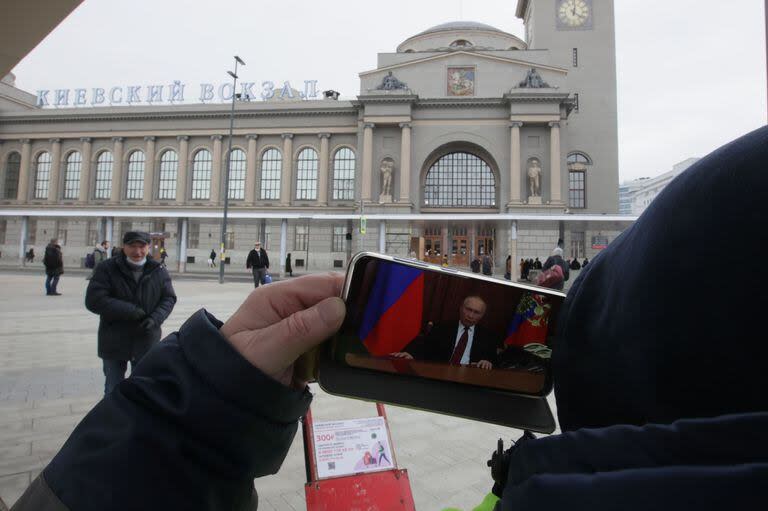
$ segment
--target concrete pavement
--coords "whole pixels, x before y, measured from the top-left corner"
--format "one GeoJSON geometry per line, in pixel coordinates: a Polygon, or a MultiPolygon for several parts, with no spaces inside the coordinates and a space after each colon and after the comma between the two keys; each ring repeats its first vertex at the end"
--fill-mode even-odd
{"type": "MultiPolygon", "coordinates": [[[[15,502],[29,483],[48,463],[80,420],[101,397],[103,390],[102,364],[96,356],[96,333],[98,318],[84,309],[83,302],[87,282],[82,274],[64,274],[60,284],[61,297],[44,297],[43,276],[24,272],[0,272],[0,497],[9,506],[15,502]]],[[[397,407],[388,406],[387,410],[398,466],[408,469],[417,509],[430,510],[451,506],[468,509],[479,503],[491,487],[490,473],[485,464],[499,437],[509,440],[521,436],[517,430],[397,407]]],[[[173,331],[196,310],[203,306],[221,319],[227,319],[253,287],[247,282],[234,282],[223,285],[207,280],[179,279],[175,284],[179,300],[173,313],[163,327],[164,334],[173,331]]],[[[301,436],[297,435],[286,460],[278,474],[258,479],[254,482],[260,496],[260,510],[306,510],[304,498],[305,471],[301,436]]],[[[328,395],[314,385],[313,413],[315,420],[345,419],[373,416],[377,413],[373,404],[328,395]]]]}

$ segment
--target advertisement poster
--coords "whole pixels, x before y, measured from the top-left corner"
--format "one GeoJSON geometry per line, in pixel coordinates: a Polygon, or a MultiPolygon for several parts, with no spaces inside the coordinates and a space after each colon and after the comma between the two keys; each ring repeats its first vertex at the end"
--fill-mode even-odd
{"type": "Polygon", "coordinates": [[[325,478],[343,476],[357,473],[393,469],[391,449],[384,418],[379,416],[374,418],[317,422],[314,423],[314,431],[315,455],[318,477],[325,478]]]}

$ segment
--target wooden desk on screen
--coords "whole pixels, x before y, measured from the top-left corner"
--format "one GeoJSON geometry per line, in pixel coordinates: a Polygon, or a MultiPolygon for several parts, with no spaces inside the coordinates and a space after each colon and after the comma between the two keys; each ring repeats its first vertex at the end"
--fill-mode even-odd
{"type": "Polygon", "coordinates": [[[451,366],[446,363],[442,363],[387,357],[374,357],[367,355],[347,353],[345,359],[350,366],[397,374],[403,374],[438,380],[455,382],[530,394],[539,394],[544,387],[546,376],[544,372],[534,373],[525,370],[509,369],[483,369],[472,366],[451,366]]]}

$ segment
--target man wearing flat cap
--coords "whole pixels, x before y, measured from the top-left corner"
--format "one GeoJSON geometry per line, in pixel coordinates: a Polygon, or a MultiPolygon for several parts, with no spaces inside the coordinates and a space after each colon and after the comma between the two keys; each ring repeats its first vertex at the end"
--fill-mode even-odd
{"type": "Polygon", "coordinates": [[[125,377],[128,361],[132,371],[140,360],[161,337],[161,326],[174,308],[176,297],[168,272],[160,263],[148,256],[151,240],[148,233],[140,231],[131,231],[124,234],[122,253],[99,264],[95,269],[86,293],[85,304],[88,310],[100,316],[98,335],[98,356],[102,358],[105,377],[105,394],[109,394],[125,377]]]}

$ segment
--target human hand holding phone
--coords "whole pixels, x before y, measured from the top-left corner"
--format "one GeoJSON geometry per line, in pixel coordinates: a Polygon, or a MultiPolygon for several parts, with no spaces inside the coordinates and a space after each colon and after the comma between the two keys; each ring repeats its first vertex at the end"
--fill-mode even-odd
{"type": "Polygon", "coordinates": [[[219,330],[243,357],[266,374],[285,385],[303,386],[305,382],[294,381],[293,365],[297,358],[334,334],[340,327],[345,317],[346,309],[344,302],[339,298],[344,281],[343,274],[330,273],[319,275],[310,275],[261,287],[253,291],[228,321],[219,330]]]}

